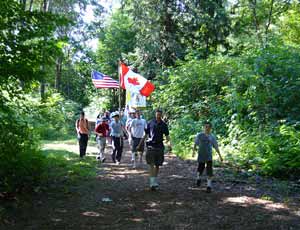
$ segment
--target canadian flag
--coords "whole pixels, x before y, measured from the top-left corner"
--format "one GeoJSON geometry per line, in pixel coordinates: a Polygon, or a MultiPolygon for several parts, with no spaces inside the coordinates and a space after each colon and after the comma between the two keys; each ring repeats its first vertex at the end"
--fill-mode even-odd
{"type": "Polygon", "coordinates": [[[120,63],[120,83],[122,88],[127,90],[131,92],[139,93],[142,95],[147,97],[154,91],[155,87],[152,83],[142,76],[132,71],[128,66],[121,62],[120,63]]]}

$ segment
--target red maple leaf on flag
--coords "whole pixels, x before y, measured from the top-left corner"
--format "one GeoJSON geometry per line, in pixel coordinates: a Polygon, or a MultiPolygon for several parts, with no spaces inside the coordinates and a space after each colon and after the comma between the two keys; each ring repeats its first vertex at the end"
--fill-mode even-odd
{"type": "Polygon", "coordinates": [[[137,78],[135,77],[131,78],[128,78],[128,83],[135,85],[140,85],[140,83],[139,83],[137,78]]]}

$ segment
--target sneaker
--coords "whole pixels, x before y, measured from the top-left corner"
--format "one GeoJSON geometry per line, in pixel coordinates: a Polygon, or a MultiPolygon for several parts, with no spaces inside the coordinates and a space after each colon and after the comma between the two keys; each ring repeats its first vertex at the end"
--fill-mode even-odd
{"type": "Polygon", "coordinates": [[[103,163],[105,162],[106,158],[104,158],[100,161],[103,163]]]}
{"type": "Polygon", "coordinates": [[[120,165],[120,162],[118,161],[116,161],[116,165],[120,165]]]}
{"type": "Polygon", "coordinates": [[[206,191],[207,193],[211,193],[212,190],[211,187],[207,187],[206,191]]]}
{"type": "Polygon", "coordinates": [[[100,156],[97,156],[96,159],[99,160],[101,159],[100,156]]]}
{"type": "Polygon", "coordinates": [[[158,186],[152,185],[151,187],[150,185],[150,190],[153,191],[157,191],[158,190],[158,186]]]}
{"type": "Polygon", "coordinates": [[[136,167],[136,162],[134,161],[132,161],[132,168],[135,169],[136,167]]]}
{"type": "Polygon", "coordinates": [[[116,163],[116,161],[114,157],[112,157],[112,162],[115,163],[116,163]]]}
{"type": "Polygon", "coordinates": [[[196,186],[199,187],[201,186],[201,179],[197,179],[196,182],[196,186]]]}

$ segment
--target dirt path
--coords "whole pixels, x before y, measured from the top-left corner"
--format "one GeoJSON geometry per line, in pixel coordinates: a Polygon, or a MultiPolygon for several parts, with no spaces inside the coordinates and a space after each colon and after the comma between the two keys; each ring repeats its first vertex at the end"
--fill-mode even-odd
{"type": "MultiPolygon", "coordinates": [[[[300,219],[299,198],[294,198],[287,203],[276,201],[270,201],[260,198],[267,194],[276,200],[276,194],[261,188],[262,184],[257,181],[247,182],[226,177],[226,172],[221,168],[215,170],[216,178],[213,185],[215,190],[210,194],[205,193],[205,186],[198,188],[193,187],[196,163],[189,161],[182,161],[172,155],[166,155],[166,164],[162,167],[160,177],[160,190],[155,192],[149,191],[146,164],[135,170],[131,169],[130,164],[129,152],[127,151],[120,166],[112,164],[108,156],[108,161],[99,167],[96,178],[71,187],[65,192],[49,191],[32,198],[20,207],[16,207],[15,220],[13,224],[9,225],[4,229],[37,229],[41,230],[54,229],[116,229],[120,230],[135,229],[139,230],[144,229],[162,230],[173,229],[177,230],[190,229],[285,229],[300,229],[300,219]]],[[[71,147],[77,152],[77,146],[67,146],[69,151],[71,147]]],[[[63,145],[55,147],[66,148],[63,145]]],[[[87,151],[93,152],[95,148],[87,151]]],[[[55,146],[47,146],[51,149],[55,146]]]]}

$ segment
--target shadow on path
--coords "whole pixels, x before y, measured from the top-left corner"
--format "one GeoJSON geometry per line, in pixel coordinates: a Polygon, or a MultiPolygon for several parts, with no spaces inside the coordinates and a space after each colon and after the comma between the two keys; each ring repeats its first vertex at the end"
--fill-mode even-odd
{"type": "MultiPolygon", "coordinates": [[[[216,169],[216,180],[213,193],[209,194],[205,193],[205,186],[198,188],[194,187],[194,171],[196,167],[196,163],[188,161],[183,161],[172,155],[166,155],[166,164],[162,167],[159,179],[160,183],[160,191],[152,192],[148,188],[147,166],[143,165],[136,169],[131,169],[130,160],[130,152],[126,151],[120,165],[111,164],[109,155],[107,153],[107,163],[99,164],[96,178],[85,181],[78,185],[69,187],[67,192],[57,191],[50,191],[32,198],[30,202],[17,208],[15,223],[5,229],[110,229],[151,229],[155,230],[214,229],[299,229],[300,223],[300,214],[299,207],[260,199],[256,187],[248,184],[241,184],[233,186],[223,178],[222,169],[216,169]]],[[[112,150],[108,147],[108,152],[112,150]]]]}

